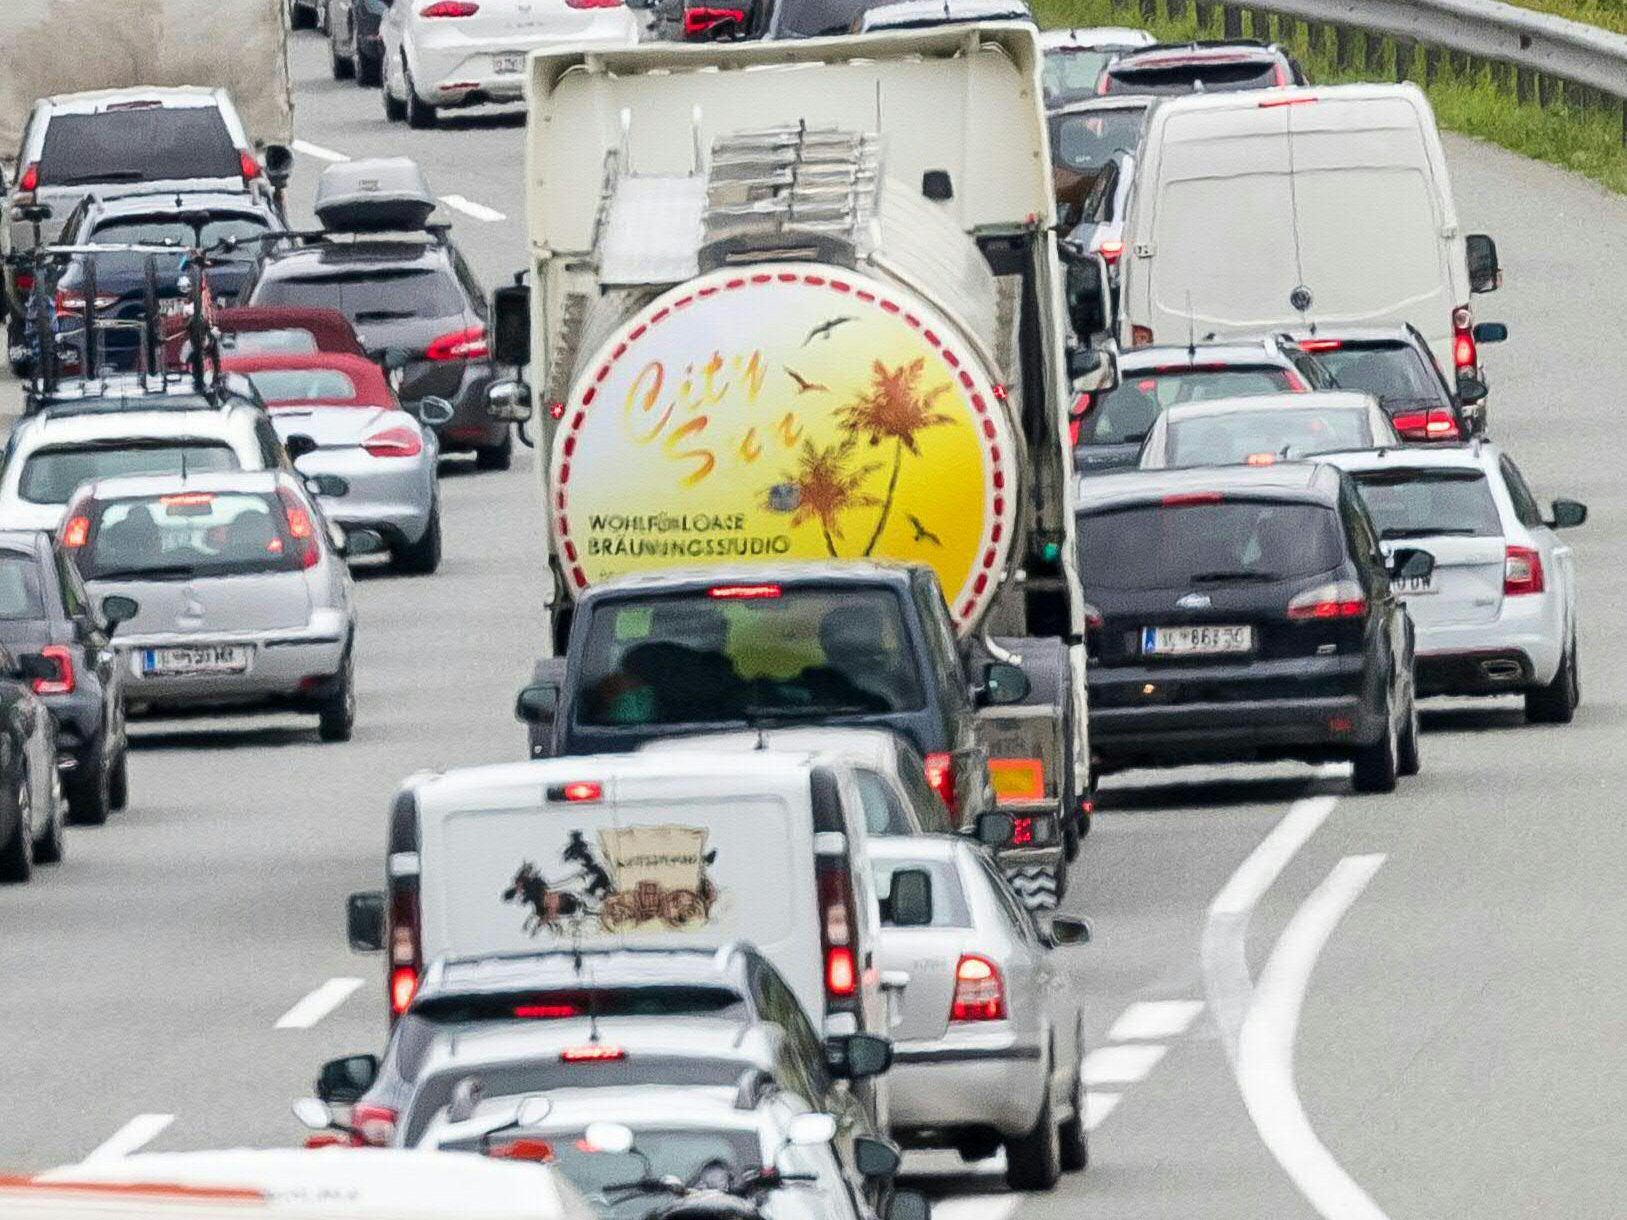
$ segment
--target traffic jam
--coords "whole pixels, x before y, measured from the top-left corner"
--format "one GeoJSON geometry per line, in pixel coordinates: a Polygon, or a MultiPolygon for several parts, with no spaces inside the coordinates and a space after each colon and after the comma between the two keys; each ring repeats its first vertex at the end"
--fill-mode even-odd
{"type": "MultiPolygon", "coordinates": [[[[0,178],[7,352],[18,398],[0,469],[0,927],[28,913],[159,801],[142,767],[185,745],[198,790],[231,783],[231,735],[277,717],[284,797],[363,824],[371,862],[290,889],[364,977],[334,982],[372,1039],[319,1047],[270,1123],[282,1146],[243,1148],[228,1122],[209,1143],[140,1151],[165,1124],[114,1152],[0,1168],[0,1216],[231,1215],[872,1220],[1011,1215],[1031,1192],[1090,1191],[1091,1134],[1113,1106],[1094,1095],[1090,940],[1113,930],[1096,905],[1092,827],[1127,777],[1272,763],[1319,776],[1362,809],[1404,800],[1433,755],[1420,704],[1440,696],[1501,698],[1532,725],[1568,725],[1579,709],[1577,499],[1539,500],[1499,434],[1499,397],[1482,350],[1506,340],[1498,243],[1461,223],[1434,111],[1414,84],[1317,84],[1283,45],[1160,42],[1142,29],[1040,29],[1020,0],[659,0],[171,0],[104,79],[41,49],[94,38],[59,1],[0,18],[0,178]],[[485,635],[514,671],[505,740],[392,770],[365,744],[400,730],[413,660],[437,632],[485,635]],[[500,277],[479,273],[462,236],[489,218],[410,151],[440,130],[469,137],[507,125],[517,215],[500,277]],[[365,102],[380,154],[306,145],[312,107],[289,64],[304,55],[365,102]],[[485,535],[535,537],[524,609],[476,594],[460,511],[485,535]],[[367,805],[322,789],[315,766],[370,772],[367,805]],[[395,695],[368,692],[362,666],[390,653],[408,673],[395,695]],[[530,496],[481,508],[512,477],[530,496]]],[[[172,860],[165,901],[184,908],[207,866],[172,860]]]]}

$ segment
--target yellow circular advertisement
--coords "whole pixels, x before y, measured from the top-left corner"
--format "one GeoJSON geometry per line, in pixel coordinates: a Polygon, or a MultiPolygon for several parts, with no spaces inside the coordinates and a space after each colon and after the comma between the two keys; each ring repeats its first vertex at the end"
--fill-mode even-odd
{"type": "Polygon", "coordinates": [[[917,297],[887,283],[826,265],[798,263],[715,271],[674,289],[632,317],[585,366],[556,434],[551,462],[554,530],[566,577],[576,589],[630,573],[725,564],[858,559],[922,562],[935,568],[958,627],[975,623],[995,593],[1015,531],[1016,456],[1001,387],[946,320],[917,297]]]}

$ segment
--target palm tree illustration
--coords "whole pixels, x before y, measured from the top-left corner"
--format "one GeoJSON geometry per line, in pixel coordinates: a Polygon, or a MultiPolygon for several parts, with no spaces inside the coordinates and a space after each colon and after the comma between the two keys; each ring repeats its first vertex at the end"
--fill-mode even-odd
{"type": "MultiPolygon", "coordinates": [[[[854,469],[848,468],[856,450],[856,440],[851,437],[836,444],[821,448],[806,440],[799,451],[797,471],[783,474],[784,486],[794,492],[795,508],[791,521],[792,528],[817,519],[830,557],[838,557],[835,540],[842,537],[840,518],[847,510],[874,506],[880,503],[875,497],[860,491],[865,482],[881,468],[877,463],[854,469]]],[[[769,507],[775,506],[777,488],[771,488],[765,496],[769,507]]]]}
{"type": "Polygon", "coordinates": [[[952,388],[947,382],[923,393],[919,386],[925,367],[924,357],[889,370],[880,360],[873,362],[871,388],[835,413],[841,426],[855,436],[866,435],[872,447],[891,439],[894,447],[890,475],[880,514],[862,555],[871,555],[890,519],[904,453],[920,456],[916,435],[926,428],[955,422],[952,416],[934,411],[935,402],[952,388]]]}

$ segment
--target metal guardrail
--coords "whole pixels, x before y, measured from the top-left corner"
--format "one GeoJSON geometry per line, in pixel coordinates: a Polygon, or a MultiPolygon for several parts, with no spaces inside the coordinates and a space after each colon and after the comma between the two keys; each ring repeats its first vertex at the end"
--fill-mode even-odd
{"type": "Polygon", "coordinates": [[[1623,146],[1627,146],[1627,36],[1495,0],[1255,0],[1243,5],[1187,0],[1112,0],[1116,7],[1138,7],[1146,18],[1194,16],[1200,29],[1210,30],[1218,13],[1221,37],[1240,37],[1247,33],[1266,40],[1293,41],[1296,26],[1303,22],[1310,47],[1319,53],[1331,31],[1331,53],[1338,68],[1362,68],[1375,74],[1391,69],[1398,80],[1418,74],[1427,83],[1441,69],[1444,56],[1451,70],[1460,74],[1488,66],[1494,83],[1508,89],[1520,101],[1546,106],[1561,103],[1586,110],[1621,109],[1623,146]]]}

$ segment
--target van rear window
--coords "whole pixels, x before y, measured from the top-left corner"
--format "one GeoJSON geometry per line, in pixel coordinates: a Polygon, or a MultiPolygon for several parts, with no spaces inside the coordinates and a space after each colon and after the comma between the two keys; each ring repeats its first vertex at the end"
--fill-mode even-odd
{"type": "Polygon", "coordinates": [[[59,114],[49,119],[39,160],[39,182],[47,186],[205,178],[232,178],[241,175],[240,155],[218,110],[210,107],[147,107],[90,114],[59,114]]]}
{"type": "Polygon", "coordinates": [[[1169,505],[1151,503],[1082,514],[1079,519],[1081,577],[1087,596],[1091,588],[1134,589],[1198,589],[1222,580],[1279,580],[1319,574],[1339,566],[1345,558],[1345,539],[1336,512],[1328,505],[1253,499],[1169,505]]]}

